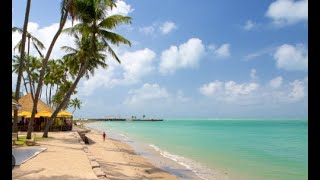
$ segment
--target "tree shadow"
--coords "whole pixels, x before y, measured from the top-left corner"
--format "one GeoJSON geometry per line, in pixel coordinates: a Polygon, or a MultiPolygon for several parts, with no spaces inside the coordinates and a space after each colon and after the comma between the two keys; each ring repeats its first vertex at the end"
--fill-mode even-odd
{"type": "Polygon", "coordinates": [[[12,174],[12,179],[17,179],[25,176],[29,174],[33,174],[38,173],[45,170],[45,168],[43,168],[36,170],[29,171],[25,172],[26,171],[21,171],[19,166],[15,166],[17,167],[14,167],[12,174]]]}
{"type": "Polygon", "coordinates": [[[17,178],[13,178],[13,180],[97,180],[96,178],[92,179],[85,178],[81,178],[73,176],[67,175],[56,175],[54,176],[41,176],[34,178],[36,177],[29,177],[17,178]]]}
{"type": "Polygon", "coordinates": [[[150,165],[141,163],[129,162],[131,163],[113,163],[103,162],[99,162],[100,166],[104,171],[107,175],[108,179],[113,180],[133,180],[148,179],[152,180],[153,179],[164,179],[163,177],[155,175],[157,173],[159,173],[166,172],[156,167],[152,168],[150,168],[150,165]],[[133,169],[137,170],[137,168],[141,168],[143,170],[139,172],[134,176],[129,176],[121,172],[124,170],[120,168],[122,166],[128,166],[133,167],[133,169]]]}

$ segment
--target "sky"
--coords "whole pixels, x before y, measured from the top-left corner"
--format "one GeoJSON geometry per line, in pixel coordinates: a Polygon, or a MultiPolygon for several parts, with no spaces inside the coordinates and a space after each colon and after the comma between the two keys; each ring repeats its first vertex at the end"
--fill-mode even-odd
{"type": "MultiPolygon", "coordinates": [[[[108,65],[106,69],[100,68],[88,79],[82,79],[77,88],[78,93],[71,98],[79,98],[83,103],[81,109],[74,112],[76,118],[100,118],[108,116],[127,117],[145,115],[150,118],[308,118],[308,0],[265,0],[261,1],[251,0],[236,1],[224,0],[203,0],[196,3],[180,0],[164,0],[160,1],[140,0],[117,0],[117,7],[108,13],[109,15],[118,14],[132,17],[132,23],[128,25],[121,25],[114,31],[131,41],[132,46],[112,46],[120,58],[121,65],[111,58],[105,59],[108,65]]],[[[60,16],[59,12],[60,0],[32,0],[28,30],[48,47],[58,27],[60,16]]],[[[12,0],[12,26],[23,27],[26,0],[12,0]]],[[[51,58],[58,59],[67,53],[59,48],[65,46],[73,46],[73,38],[63,33],[59,38],[52,53],[51,58]]],[[[21,34],[13,33],[12,38],[12,48],[21,38],[21,34]]],[[[13,73],[13,88],[18,76],[13,73]]],[[[31,49],[31,54],[37,55],[35,49],[31,49]]],[[[65,27],[72,26],[69,19],[65,27]]]]}

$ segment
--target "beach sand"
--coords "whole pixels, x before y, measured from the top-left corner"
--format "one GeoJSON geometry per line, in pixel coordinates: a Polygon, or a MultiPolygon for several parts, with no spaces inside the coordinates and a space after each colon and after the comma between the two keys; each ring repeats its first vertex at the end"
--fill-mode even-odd
{"type": "MultiPolygon", "coordinates": [[[[100,165],[101,170],[105,173],[107,178],[103,179],[118,180],[129,180],[152,179],[159,179],[174,180],[179,178],[162,170],[154,166],[146,159],[140,155],[135,154],[132,148],[124,142],[121,142],[108,138],[103,143],[101,134],[96,131],[92,131],[85,134],[89,139],[90,144],[87,145],[88,149],[87,154],[83,149],[83,145],[79,143],[78,139],[74,137],[74,132],[50,132],[49,136],[54,138],[43,141],[37,141],[38,145],[37,147],[45,147],[47,150],[39,154],[21,165],[14,168],[12,172],[13,179],[18,180],[41,180],[45,179],[56,180],[89,180],[98,179],[92,169],[88,156],[94,157],[95,161],[100,165]]],[[[43,133],[36,133],[39,137],[43,133]]],[[[17,147],[20,148],[31,148],[29,147],[17,147]]]]}
{"type": "Polygon", "coordinates": [[[130,146],[123,142],[108,138],[108,136],[104,143],[100,132],[93,130],[90,131],[92,132],[86,133],[86,137],[89,139],[89,143],[88,148],[90,153],[95,157],[101,168],[107,175],[107,179],[116,180],[124,180],[131,179],[129,180],[148,179],[159,179],[174,180],[179,179],[174,175],[170,174],[154,166],[146,159],[140,155],[136,154],[130,146]]]}
{"type": "MultiPolygon", "coordinates": [[[[50,140],[38,141],[36,142],[41,146],[33,146],[35,147],[48,148],[43,152],[24,163],[19,166],[14,167],[12,174],[12,179],[19,180],[40,180],[44,179],[57,180],[93,180],[97,179],[96,175],[93,172],[86,154],[83,150],[82,146],[79,142],[78,139],[73,136],[73,132],[50,132],[48,137],[54,137],[50,140]]],[[[34,133],[38,136],[42,136],[42,133],[34,133]]],[[[32,148],[31,146],[29,147],[17,147],[20,148],[32,148]]],[[[25,132],[20,134],[26,134],[25,132]]]]}

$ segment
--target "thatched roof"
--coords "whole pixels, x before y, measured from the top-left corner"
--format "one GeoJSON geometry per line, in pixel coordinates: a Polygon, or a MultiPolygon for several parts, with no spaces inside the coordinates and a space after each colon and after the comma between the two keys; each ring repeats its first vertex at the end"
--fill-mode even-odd
{"type": "MultiPolygon", "coordinates": [[[[22,107],[23,108],[19,109],[19,113],[21,111],[25,111],[32,112],[33,107],[33,103],[31,93],[28,93],[28,94],[22,97],[18,100],[19,104],[23,105],[22,106],[22,107]]],[[[54,110],[40,99],[39,98],[37,108],[37,112],[44,111],[48,111],[52,113],[54,112],[54,110]]]]}

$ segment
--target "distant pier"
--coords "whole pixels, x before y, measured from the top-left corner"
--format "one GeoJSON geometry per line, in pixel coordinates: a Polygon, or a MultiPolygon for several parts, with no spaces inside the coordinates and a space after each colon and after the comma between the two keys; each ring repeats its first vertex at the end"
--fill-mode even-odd
{"type": "Polygon", "coordinates": [[[163,121],[163,119],[148,118],[147,120],[147,118],[143,119],[129,118],[100,118],[94,119],[91,118],[87,120],[94,121],[163,121]]]}
{"type": "Polygon", "coordinates": [[[163,119],[127,119],[127,121],[163,121],[163,119]]]}

